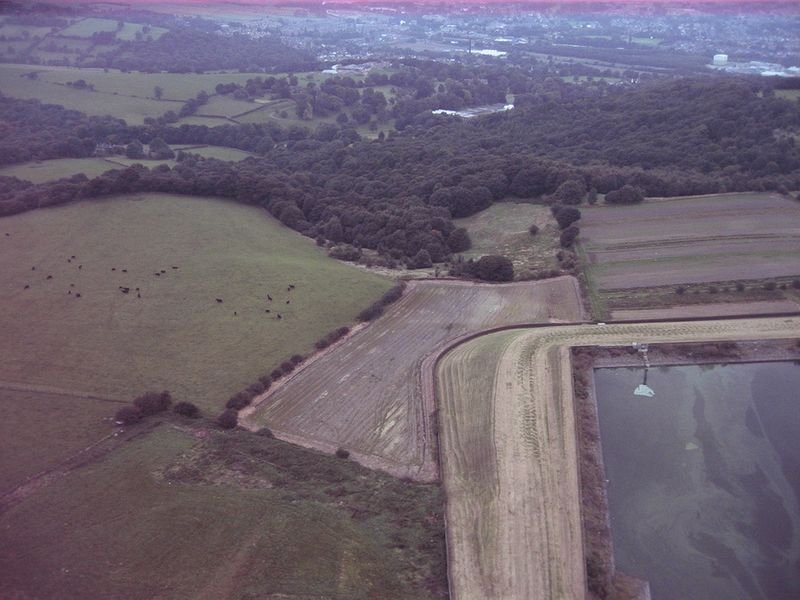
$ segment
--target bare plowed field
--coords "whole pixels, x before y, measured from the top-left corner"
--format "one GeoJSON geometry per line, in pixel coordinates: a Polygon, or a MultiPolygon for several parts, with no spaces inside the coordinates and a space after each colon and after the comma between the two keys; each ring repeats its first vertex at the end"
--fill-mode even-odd
{"type": "Polygon", "coordinates": [[[446,487],[450,589],[453,600],[578,599],[587,597],[584,568],[576,440],[569,347],[579,345],[629,345],[632,341],[683,342],[714,340],[774,339],[800,336],[800,317],[644,324],[576,325],[501,332],[485,335],[457,346],[440,360],[437,371],[437,391],[440,413],[440,437],[443,481],[446,487]]]}
{"type": "Polygon", "coordinates": [[[329,452],[343,446],[362,464],[383,469],[397,475],[429,480],[436,477],[437,471],[431,432],[432,400],[422,393],[421,366],[425,358],[438,352],[453,340],[468,333],[495,327],[526,323],[580,320],[582,311],[575,279],[564,277],[546,281],[491,285],[456,282],[419,281],[410,283],[404,296],[379,319],[311,362],[283,384],[275,387],[258,401],[255,407],[243,413],[243,425],[255,429],[266,426],[283,439],[329,452]]]}
{"type": "Polygon", "coordinates": [[[590,275],[599,289],[605,290],[712,281],[726,281],[800,275],[800,204],[776,194],[758,194],[750,193],[647,201],[641,205],[620,207],[591,207],[582,210],[581,229],[581,245],[588,258],[590,275]]]}

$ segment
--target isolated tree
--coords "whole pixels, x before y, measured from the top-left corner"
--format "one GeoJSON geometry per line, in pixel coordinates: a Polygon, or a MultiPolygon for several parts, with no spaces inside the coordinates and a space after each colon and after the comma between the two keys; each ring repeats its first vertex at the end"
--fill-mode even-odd
{"type": "Polygon", "coordinates": [[[163,139],[159,137],[152,139],[149,145],[151,157],[160,160],[171,159],[175,157],[175,154],[163,139]]]}
{"type": "Polygon", "coordinates": [[[572,207],[568,207],[556,205],[553,208],[553,214],[561,230],[565,229],[581,218],[581,213],[579,209],[572,207]]]}
{"type": "Polygon", "coordinates": [[[167,410],[171,404],[171,394],[167,391],[161,392],[148,392],[134,399],[133,404],[139,409],[143,416],[146,416],[167,410]]]}
{"type": "Polygon", "coordinates": [[[136,406],[124,406],[115,413],[115,421],[124,425],[131,425],[139,422],[142,418],[142,413],[136,406]]]}
{"type": "Polygon", "coordinates": [[[608,192],[605,197],[605,202],[608,204],[621,204],[625,205],[638,203],[643,201],[644,197],[641,191],[637,188],[627,184],[618,189],[608,192]]]}
{"type": "Polygon", "coordinates": [[[488,281],[512,281],[514,277],[514,269],[512,261],[507,257],[500,255],[484,255],[475,263],[475,273],[478,278],[488,281]]]}
{"type": "Polygon", "coordinates": [[[163,88],[159,86],[155,86],[154,89],[154,97],[157,99],[161,99],[163,96],[163,88]]]}
{"type": "Polygon", "coordinates": [[[238,423],[238,414],[236,409],[228,408],[221,413],[217,418],[217,424],[224,429],[232,429],[236,427],[238,423]]]}
{"type": "Polygon", "coordinates": [[[412,259],[410,263],[411,268],[417,269],[424,268],[428,268],[432,266],[432,262],[430,254],[425,248],[419,250],[415,256],[412,259]]]}
{"type": "Polygon", "coordinates": [[[539,231],[539,227],[534,223],[529,226],[528,231],[529,232],[531,236],[535,236],[539,231]]]}
{"type": "Polygon", "coordinates": [[[471,241],[466,229],[462,227],[454,229],[447,238],[447,244],[451,252],[457,253],[467,251],[471,246],[471,241]]]}
{"type": "Polygon", "coordinates": [[[570,226],[563,230],[560,236],[559,241],[562,248],[568,248],[572,246],[580,231],[578,227],[574,225],[570,225],[570,226]]]}
{"type": "Polygon", "coordinates": [[[132,141],[134,142],[129,143],[126,147],[125,153],[126,157],[133,159],[144,159],[144,150],[142,144],[137,140],[132,141]]]}
{"type": "Polygon", "coordinates": [[[564,204],[571,205],[580,204],[587,192],[585,184],[581,179],[569,179],[561,184],[556,190],[553,195],[555,200],[564,204]]]}
{"type": "Polygon", "coordinates": [[[199,410],[197,406],[190,402],[183,401],[178,403],[174,406],[173,411],[178,414],[191,418],[196,418],[199,414],[199,410]]]}

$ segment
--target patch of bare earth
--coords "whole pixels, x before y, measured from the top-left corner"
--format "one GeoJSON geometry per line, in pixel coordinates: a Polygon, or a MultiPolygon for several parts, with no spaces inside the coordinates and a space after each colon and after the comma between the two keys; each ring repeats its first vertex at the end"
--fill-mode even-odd
{"type": "Polygon", "coordinates": [[[580,320],[583,312],[575,278],[561,277],[552,280],[491,285],[456,281],[412,281],[401,299],[391,306],[385,315],[340,343],[332,350],[309,362],[283,383],[256,399],[253,406],[240,413],[240,423],[253,430],[268,426],[276,436],[287,441],[329,452],[343,446],[362,465],[425,481],[434,480],[438,474],[433,426],[434,405],[432,395],[423,393],[424,385],[421,366],[426,357],[435,355],[454,340],[466,334],[492,328],[515,325],[580,320]]]}
{"type": "Polygon", "coordinates": [[[800,274],[797,258],[800,253],[800,204],[777,194],[730,194],[700,197],[649,200],[640,205],[620,207],[590,207],[582,210],[581,229],[581,245],[587,256],[597,287],[604,290],[657,286],[671,284],[708,282],[792,276],[800,274]]]}
{"type": "Polygon", "coordinates": [[[776,300],[774,301],[739,302],[714,303],[678,306],[650,309],[611,310],[611,319],[615,321],[646,320],[654,320],[680,318],[728,316],[758,315],[795,312],[800,310],[800,304],[790,300],[776,300]]]}

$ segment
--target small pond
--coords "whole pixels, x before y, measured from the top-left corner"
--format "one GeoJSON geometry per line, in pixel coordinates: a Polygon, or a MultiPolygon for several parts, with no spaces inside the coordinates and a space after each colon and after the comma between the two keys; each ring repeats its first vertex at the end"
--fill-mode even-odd
{"type": "Polygon", "coordinates": [[[800,363],[782,362],[696,366],[654,367],[647,372],[647,385],[656,393],[651,397],[632,394],[644,380],[644,368],[605,368],[594,371],[617,569],[649,581],[653,600],[800,599],[800,363]]]}

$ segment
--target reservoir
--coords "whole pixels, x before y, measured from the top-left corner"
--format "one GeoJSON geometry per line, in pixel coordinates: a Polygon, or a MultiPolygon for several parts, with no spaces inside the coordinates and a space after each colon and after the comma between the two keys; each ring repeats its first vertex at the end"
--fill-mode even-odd
{"type": "Polygon", "coordinates": [[[648,370],[646,383],[655,393],[650,397],[632,394],[644,382],[645,368],[606,368],[594,370],[595,383],[616,565],[619,571],[650,581],[653,600],[800,599],[800,364],[789,362],[720,365],[653,367],[648,370]]]}

